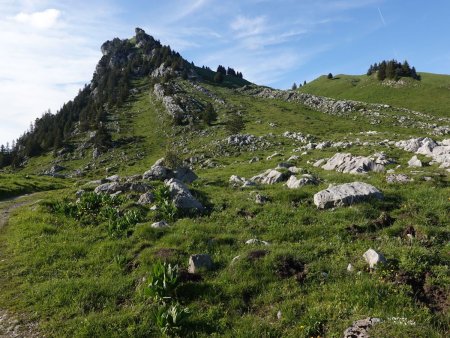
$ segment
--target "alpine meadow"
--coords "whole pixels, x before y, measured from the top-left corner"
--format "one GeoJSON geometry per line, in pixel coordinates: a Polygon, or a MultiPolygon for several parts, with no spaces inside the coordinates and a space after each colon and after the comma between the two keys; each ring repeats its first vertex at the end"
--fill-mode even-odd
{"type": "Polygon", "coordinates": [[[89,82],[55,113],[45,112],[12,144],[0,148],[0,337],[430,337],[448,337],[450,328],[450,215],[450,76],[424,72],[411,62],[391,59],[369,61],[363,75],[330,74],[324,69],[324,75],[284,90],[252,83],[244,70],[224,59],[218,67],[199,66],[138,27],[131,38],[112,38],[101,45],[102,55],[89,82]]]}

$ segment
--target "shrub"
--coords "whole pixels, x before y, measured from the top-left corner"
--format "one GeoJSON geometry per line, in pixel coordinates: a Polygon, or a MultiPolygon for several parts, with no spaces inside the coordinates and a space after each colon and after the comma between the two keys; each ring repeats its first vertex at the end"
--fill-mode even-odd
{"type": "Polygon", "coordinates": [[[228,118],[228,119],[225,123],[225,127],[228,132],[232,135],[237,134],[243,130],[245,126],[245,123],[243,119],[239,114],[235,113],[228,118]]]}
{"type": "Polygon", "coordinates": [[[164,164],[168,167],[175,170],[181,166],[182,166],[182,159],[178,156],[178,152],[172,148],[167,148],[165,152],[164,159],[164,164]]]}

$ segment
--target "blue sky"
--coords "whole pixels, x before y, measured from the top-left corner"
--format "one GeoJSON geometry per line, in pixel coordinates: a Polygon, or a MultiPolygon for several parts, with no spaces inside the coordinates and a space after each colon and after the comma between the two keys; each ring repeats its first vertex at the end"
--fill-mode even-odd
{"type": "Polygon", "coordinates": [[[450,73],[450,1],[444,0],[340,0],[336,1],[320,0],[250,0],[230,1],[224,0],[110,1],[0,0],[0,43],[2,50],[0,59],[0,144],[15,139],[28,128],[29,123],[49,108],[54,112],[65,102],[74,97],[81,86],[90,81],[97,62],[101,55],[99,48],[106,39],[132,37],[135,27],[141,27],[164,44],[168,44],[190,61],[215,68],[219,64],[232,67],[242,72],[247,79],[256,83],[284,89],[296,82],[309,81],[322,74],[333,73],[361,74],[365,72],[370,64],[381,60],[395,58],[401,61],[406,59],[420,71],[450,73]]]}

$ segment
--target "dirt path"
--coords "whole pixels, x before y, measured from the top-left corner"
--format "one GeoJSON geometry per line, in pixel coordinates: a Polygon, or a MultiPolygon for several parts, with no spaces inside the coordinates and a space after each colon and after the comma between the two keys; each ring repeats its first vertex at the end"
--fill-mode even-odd
{"type": "MultiPolygon", "coordinates": [[[[0,338],[34,338],[41,337],[37,329],[37,323],[30,322],[5,310],[0,309],[0,338]]],[[[34,203],[36,200],[31,197],[34,195],[24,195],[0,202],[0,229],[4,227],[8,222],[11,213],[17,208],[34,203]]],[[[2,260],[0,255],[0,264],[2,264],[2,260]]]]}

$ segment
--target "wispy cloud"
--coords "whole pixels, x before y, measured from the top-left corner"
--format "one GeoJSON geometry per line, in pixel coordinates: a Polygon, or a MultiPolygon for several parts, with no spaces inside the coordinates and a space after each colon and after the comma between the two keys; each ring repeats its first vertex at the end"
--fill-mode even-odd
{"type": "Polygon", "coordinates": [[[245,37],[257,35],[262,33],[267,25],[266,17],[260,16],[252,18],[239,15],[231,22],[230,26],[233,31],[237,34],[237,37],[245,37]]]}
{"type": "Polygon", "coordinates": [[[171,21],[174,22],[178,21],[193,14],[204,7],[204,6],[208,4],[209,0],[190,0],[182,3],[182,6],[180,3],[181,10],[177,13],[173,15],[171,21]]]}

